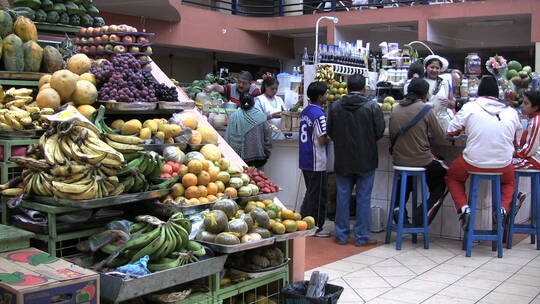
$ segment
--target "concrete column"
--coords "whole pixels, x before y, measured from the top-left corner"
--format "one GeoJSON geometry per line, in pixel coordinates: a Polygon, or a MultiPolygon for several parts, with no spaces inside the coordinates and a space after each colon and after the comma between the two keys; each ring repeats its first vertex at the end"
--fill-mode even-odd
{"type": "Polygon", "coordinates": [[[535,42],[535,72],[540,72],[540,42],[535,42]]]}

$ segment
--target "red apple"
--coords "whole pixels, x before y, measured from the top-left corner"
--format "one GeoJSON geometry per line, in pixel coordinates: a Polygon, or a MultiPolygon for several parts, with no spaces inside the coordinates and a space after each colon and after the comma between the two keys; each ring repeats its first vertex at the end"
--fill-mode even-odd
{"type": "Polygon", "coordinates": [[[132,43],[133,41],[133,37],[128,35],[126,37],[125,35],[122,39],[122,42],[127,43],[132,43]]]}
{"type": "Polygon", "coordinates": [[[109,32],[118,32],[118,26],[116,25],[110,25],[109,28],[109,32]]]}
{"type": "Polygon", "coordinates": [[[127,25],[123,24],[118,26],[118,31],[121,32],[127,32],[127,25]]]}
{"type": "Polygon", "coordinates": [[[116,45],[115,47],[114,45],[113,51],[116,53],[124,53],[126,52],[126,48],[124,46],[120,45],[116,45]]]}
{"type": "Polygon", "coordinates": [[[104,42],[110,41],[109,40],[109,35],[104,34],[104,35],[101,36],[101,40],[104,42]]]}
{"type": "Polygon", "coordinates": [[[83,54],[84,53],[88,53],[89,51],[89,47],[87,46],[83,46],[82,49],[83,54]]]}
{"type": "Polygon", "coordinates": [[[80,38],[79,37],[75,37],[74,40],[75,43],[79,43],[80,42],[80,38]]]}
{"type": "Polygon", "coordinates": [[[120,37],[118,35],[114,34],[113,34],[109,36],[109,41],[114,42],[118,42],[120,41],[120,37]]]}
{"type": "Polygon", "coordinates": [[[140,51],[139,47],[135,46],[131,46],[129,49],[129,52],[132,53],[139,53],[140,51]]]}
{"type": "Polygon", "coordinates": [[[88,37],[88,43],[94,43],[95,39],[94,41],[94,37],[90,37],[89,39],[88,37]]]}
{"type": "Polygon", "coordinates": [[[76,50],[77,52],[81,52],[82,51],[82,47],[80,46],[76,46],[76,50]]]}
{"type": "Polygon", "coordinates": [[[111,44],[107,44],[106,46],[105,44],[105,50],[109,51],[113,51],[113,46],[111,44]]]}
{"type": "Polygon", "coordinates": [[[80,27],[79,33],[84,35],[85,34],[87,33],[87,29],[83,27],[81,29],[80,27]]]}
{"type": "Polygon", "coordinates": [[[92,45],[94,46],[90,46],[89,48],[89,52],[96,52],[97,49],[96,46],[92,45]]]}
{"type": "Polygon", "coordinates": [[[144,43],[148,43],[148,39],[147,38],[143,36],[139,36],[137,39],[138,44],[139,43],[143,43],[144,45],[144,43]]]}
{"type": "Polygon", "coordinates": [[[109,26],[105,26],[107,25],[103,26],[102,25],[101,30],[100,32],[103,33],[107,33],[109,30],[109,26]]]}
{"type": "Polygon", "coordinates": [[[103,45],[99,45],[96,47],[96,51],[101,52],[105,50],[105,47],[103,45]]]}
{"type": "Polygon", "coordinates": [[[94,38],[94,42],[97,43],[101,43],[102,41],[102,40],[101,36],[98,36],[94,38]]]}
{"type": "Polygon", "coordinates": [[[87,34],[92,35],[93,35],[93,29],[95,28],[91,27],[90,27],[86,28],[86,30],[87,34]]]}

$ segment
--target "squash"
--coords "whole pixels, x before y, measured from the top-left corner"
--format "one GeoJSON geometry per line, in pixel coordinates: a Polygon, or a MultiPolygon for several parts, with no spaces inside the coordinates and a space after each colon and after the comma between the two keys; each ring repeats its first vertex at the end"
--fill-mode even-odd
{"type": "Polygon", "coordinates": [[[221,244],[224,245],[235,245],[240,243],[240,239],[233,233],[229,232],[222,232],[217,235],[215,239],[215,243],[221,244]]]}
{"type": "Polygon", "coordinates": [[[227,231],[232,232],[233,232],[239,235],[240,237],[245,235],[248,231],[248,226],[246,222],[244,220],[240,219],[235,219],[228,222],[227,231]]]}
{"type": "Polygon", "coordinates": [[[0,38],[3,38],[7,36],[13,32],[13,20],[11,16],[8,12],[4,10],[0,10],[0,38]]]}
{"type": "Polygon", "coordinates": [[[172,161],[178,163],[183,163],[185,156],[184,154],[178,147],[174,146],[170,146],[165,148],[164,147],[163,155],[166,161],[172,161]]]}
{"type": "Polygon", "coordinates": [[[23,44],[24,60],[24,71],[31,72],[38,72],[40,71],[43,55],[43,50],[36,41],[32,40],[23,44]]]}
{"type": "Polygon", "coordinates": [[[3,39],[3,56],[4,68],[9,71],[15,71],[20,72],[24,71],[24,61],[23,42],[16,34],[11,34],[3,39]]]}
{"type": "Polygon", "coordinates": [[[228,220],[227,216],[224,211],[218,210],[212,210],[214,211],[207,212],[203,212],[204,218],[204,229],[209,232],[214,233],[218,233],[222,232],[226,229],[228,224],[228,220]]]}
{"type": "Polygon", "coordinates": [[[14,24],[14,33],[21,38],[23,42],[26,42],[31,40],[36,41],[38,36],[36,27],[32,21],[28,18],[23,16],[19,16],[16,20],[14,24]]]}
{"type": "Polygon", "coordinates": [[[50,46],[46,46],[44,49],[43,54],[43,70],[48,73],[53,73],[61,69],[62,69],[64,63],[62,57],[62,56],[58,50],[54,47],[50,46]]]}
{"type": "Polygon", "coordinates": [[[236,212],[240,209],[237,203],[233,200],[228,199],[224,199],[216,202],[215,203],[212,207],[213,210],[220,210],[224,212],[227,216],[229,218],[231,218],[235,216],[236,212]]]}

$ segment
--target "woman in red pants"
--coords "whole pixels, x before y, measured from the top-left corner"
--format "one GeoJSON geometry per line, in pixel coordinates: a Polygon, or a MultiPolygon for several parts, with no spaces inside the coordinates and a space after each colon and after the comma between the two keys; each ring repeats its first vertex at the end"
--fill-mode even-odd
{"type": "Polygon", "coordinates": [[[497,82],[491,75],[481,80],[478,91],[479,96],[475,101],[467,102],[450,123],[447,131],[449,135],[454,136],[464,132],[467,136],[467,142],[462,155],[452,162],[446,176],[446,182],[455,204],[463,230],[468,230],[470,211],[465,190],[465,183],[471,171],[501,173],[502,211],[504,217],[509,207],[513,196],[515,179],[512,158],[514,151],[514,143],[516,132],[522,129],[518,114],[514,109],[498,100],[499,92],[497,82]]]}

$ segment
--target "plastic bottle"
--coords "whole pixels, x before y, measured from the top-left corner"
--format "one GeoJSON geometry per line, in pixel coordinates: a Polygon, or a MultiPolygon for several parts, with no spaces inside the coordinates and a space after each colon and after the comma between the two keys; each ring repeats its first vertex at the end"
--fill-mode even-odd
{"type": "Polygon", "coordinates": [[[304,52],[302,58],[302,65],[306,65],[309,64],[309,57],[307,49],[307,47],[304,47],[304,52]]]}

